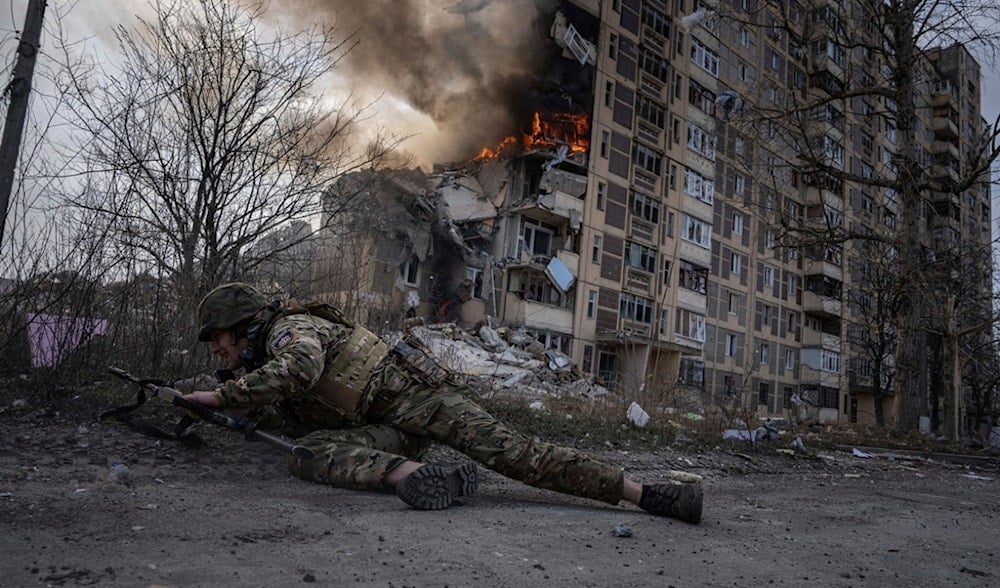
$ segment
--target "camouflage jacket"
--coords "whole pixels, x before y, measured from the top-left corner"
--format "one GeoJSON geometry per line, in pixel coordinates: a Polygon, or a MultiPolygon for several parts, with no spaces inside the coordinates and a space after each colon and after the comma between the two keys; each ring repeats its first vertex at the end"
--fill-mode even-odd
{"type": "Polygon", "coordinates": [[[378,336],[362,327],[343,324],[305,313],[280,316],[270,325],[263,340],[268,360],[259,367],[236,379],[220,385],[217,389],[221,396],[222,408],[253,408],[252,414],[262,427],[272,429],[296,425],[307,429],[339,427],[364,423],[361,398],[373,370],[387,356],[387,346],[378,336]]]}

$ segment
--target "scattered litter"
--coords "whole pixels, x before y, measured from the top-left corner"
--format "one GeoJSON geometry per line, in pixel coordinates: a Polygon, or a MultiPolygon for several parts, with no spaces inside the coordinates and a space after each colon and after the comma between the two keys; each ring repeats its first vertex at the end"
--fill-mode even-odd
{"type": "Polygon", "coordinates": [[[636,426],[640,428],[644,427],[649,423],[650,415],[645,411],[642,408],[639,404],[633,401],[628,408],[627,415],[628,420],[636,426]]]}
{"type": "Polygon", "coordinates": [[[78,493],[83,493],[87,492],[87,489],[85,488],[78,488],[74,490],[74,493],[80,494],[78,493]]]}
{"type": "Polygon", "coordinates": [[[144,529],[144,527],[143,526],[135,525],[137,526],[132,526],[131,529],[133,531],[140,531],[144,529]]]}
{"type": "Polygon", "coordinates": [[[541,401],[533,401],[529,406],[531,409],[540,411],[545,409],[545,404],[541,401]]]}
{"type": "Polygon", "coordinates": [[[153,482],[159,484],[165,484],[165,483],[162,479],[158,478],[154,478],[153,482]]]}
{"type": "Polygon", "coordinates": [[[620,523],[614,527],[612,531],[615,537],[624,537],[622,538],[632,537],[634,533],[633,529],[627,525],[620,523]]]}
{"type": "Polygon", "coordinates": [[[778,453],[786,455],[793,457],[796,455],[795,451],[792,449],[782,448],[781,448],[774,450],[778,453]]]}
{"type": "Polygon", "coordinates": [[[7,498],[15,496],[10,492],[2,492],[4,493],[0,493],[0,498],[7,498]]]}
{"type": "Polygon", "coordinates": [[[856,448],[853,448],[852,452],[854,456],[861,458],[870,458],[875,457],[873,454],[867,453],[856,448]]]}
{"type": "Polygon", "coordinates": [[[844,474],[845,479],[846,478],[861,478],[862,476],[861,474],[853,473],[848,473],[844,474]]]}

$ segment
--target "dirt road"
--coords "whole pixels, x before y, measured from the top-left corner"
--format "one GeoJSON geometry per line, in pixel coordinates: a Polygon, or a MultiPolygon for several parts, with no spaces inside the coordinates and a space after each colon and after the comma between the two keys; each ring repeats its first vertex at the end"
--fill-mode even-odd
{"type": "Polygon", "coordinates": [[[285,471],[284,458],[263,444],[247,444],[233,435],[196,451],[148,438],[116,425],[53,423],[42,417],[0,417],[0,586],[295,586],[300,584],[395,586],[746,586],[769,584],[792,586],[994,586],[1000,583],[1000,479],[995,462],[972,467],[936,461],[857,457],[836,451],[814,459],[796,459],[768,449],[732,449],[654,454],[607,450],[600,454],[645,481],[656,481],[667,469],[684,468],[706,476],[704,522],[697,526],[535,490],[488,472],[477,496],[444,512],[414,512],[392,495],[350,492],[299,481],[285,471]],[[114,459],[126,464],[130,485],[115,483],[109,465],[114,459]]]}

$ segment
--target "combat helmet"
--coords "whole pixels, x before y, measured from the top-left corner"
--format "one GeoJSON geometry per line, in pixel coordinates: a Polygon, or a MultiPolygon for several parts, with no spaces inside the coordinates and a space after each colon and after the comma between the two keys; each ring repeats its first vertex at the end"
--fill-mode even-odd
{"type": "Polygon", "coordinates": [[[267,304],[265,297],[250,285],[238,282],[219,285],[209,292],[201,301],[198,308],[198,321],[199,327],[198,340],[204,342],[211,341],[213,333],[220,330],[231,330],[245,323],[249,323],[267,304]]]}

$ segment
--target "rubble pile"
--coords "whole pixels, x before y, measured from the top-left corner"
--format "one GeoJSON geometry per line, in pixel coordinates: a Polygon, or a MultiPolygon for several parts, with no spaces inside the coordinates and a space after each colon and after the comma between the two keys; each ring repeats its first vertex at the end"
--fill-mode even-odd
{"type": "Polygon", "coordinates": [[[543,344],[523,331],[504,327],[494,328],[483,322],[467,330],[453,323],[414,326],[407,330],[409,335],[418,339],[440,361],[449,368],[465,376],[476,391],[483,394],[504,394],[531,399],[555,396],[571,396],[583,398],[594,398],[609,395],[609,390],[595,383],[591,377],[583,377],[570,357],[554,349],[546,349],[543,344]]]}

